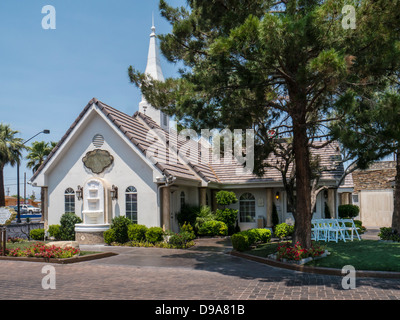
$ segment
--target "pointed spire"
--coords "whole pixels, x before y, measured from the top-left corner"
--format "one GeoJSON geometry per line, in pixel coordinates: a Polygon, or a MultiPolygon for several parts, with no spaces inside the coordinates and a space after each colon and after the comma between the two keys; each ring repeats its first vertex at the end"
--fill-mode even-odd
{"type": "MultiPolygon", "coordinates": [[[[147,65],[145,70],[145,74],[150,75],[153,79],[164,82],[164,77],[162,72],[158,48],[156,40],[156,36],[154,22],[154,14],[152,17],[152,24],[150,38],[150,43],[148,52],[147,65]]],[[[163,128],[163,129],[168,130],[169,126],[169,117],[161,111],[156,109],[149,104],[148,103],[142,94],[142,100],[139,104],[139,111],[144,113],[151,118],[163,128]]]]}
{"type": "Polygon", "coordinates": [[[158,48],[156,41],[156,36],[154,22],[154,16],[153,14],[152,20],[152,24],[150,38],[150,43],[149,47],[147,64],[146,68],[145,73],[151,76],[154,80],[164,81],[164,79],[161,67],[159,55],[158,48]]]}

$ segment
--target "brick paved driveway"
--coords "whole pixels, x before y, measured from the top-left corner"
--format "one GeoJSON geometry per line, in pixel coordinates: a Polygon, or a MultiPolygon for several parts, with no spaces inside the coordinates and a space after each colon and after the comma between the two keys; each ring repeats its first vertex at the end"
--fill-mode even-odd
{"type": "Polygon", "coordinates": [[[341,285],[342,277],[302,273],[273,267],[225,254],[225,250],[229,249],[229,244],[221,240],[202,240],[198,246],[189,250],[176,250],[152,248],[135,248],[101,247],[102,250],[119,252],[119,255],[101,259],[65,265],[53,264],[56,274],[56,289],[42,289],[42,280],[45,275],[41,272],[46,263],[28,262],[0,261],[0,300],[15,299],[103,299],[194,300],[227,300],[231,299],[242,300],[270,300],[282,300],[305,299],[310,300],[371,299],[398,300],[400,296],[400,280],[388,279],[356,278],[356,289],[344,290],[341,285]]]}

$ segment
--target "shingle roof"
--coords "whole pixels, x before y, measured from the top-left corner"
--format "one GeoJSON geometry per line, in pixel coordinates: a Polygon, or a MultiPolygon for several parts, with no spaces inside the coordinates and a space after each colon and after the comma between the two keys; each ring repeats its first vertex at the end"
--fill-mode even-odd
{"type": "MultiPolygon", "coordinates": [[[[282,180],[281,174],[276,168],[268,168],[263,177],[258,177],[250,172],[245,172],[242,165],[233,156],[231,163],[225,163],[223,158],[218,161],[212,161],[212,151],[208,150],[210,161],[202,161],[206,151],[199,142],[193,140],[183,141],[177,138],[177,133],[173,131],[169,132],[163,130],[154,120],[142,113],[136,112],[132,117],[98,100],[94,97],[86,106],[44,162],[31,179],[33,181],[57,152],[70,134],[89,109],[94,102],[101,111],[132,143],[144,156],[148,155],[151,150],[155,151],[155,157],[151,158],[155,166],[166,175],[170,175],[185,179],[226,184],[264,182],[278,182],[282,180]],[[172,153],[182,149],[186,146],[191,151],[179,156],[177,161],[169,161],[172,153]],[[149,136],[155,138],[148,142],[149,136]]],[[[343,174],[343,165],[334,165],[340,154],[338,145],[334,143],[319,149],[312,149],[312,154],[320,156],[320,166],[332,167],[330,171],[323,172],[321,179],[329,180],[333,179],[337,180],[343,174]]],[[[277,159],[271,156],[265,161],[273,163],[277,159]]]]}
{"type": "MultiPolygon", "coordinates": [[[[102,112],[139,150],[141,152],[145,155],[151,145],[157,149],[158,153],[156,159],[163,160],[167,159],[167,154],[166,149],[160,140],[154,141],[148,141],[147,136],[151,127],[148,126],[138,119],[139,113],[137,113],[133,116],[130,116],[94,98],[92,98],[67,131],[43,163],[31,178],[32,182],[43,169],[64,143],[67,138],[84,116],[92,104],[95,103],[102,112]]],[[[178,161],[176,164],[168,164],[168,161],[154,161],[154,165],[162,172],[167,175],[170,175],[188,179],[201,180],[188,167],[178,161]]],[[[147,123],[153,126],[154,129],[160,129],[155,122],[151,122],[147,116],[147,123]]],[[[141,118],[145,117],[143,114],[141,118]]]]}
{"type": "MultiPolygon", "coordinates": [[[[233,156],[231,159],[231,163],[224,163],[224,160],[211,164],[218,178],[219,182],[227,184],[228,183],[241,183],[264,182],[277,182],[282,181],[282,175],[280,171],[273,167],[267,167],[265,173],[262,177],[258,177],[251,172],[243,170],[243,165],[238,162],[233,156]]],[[[343,173],[343,166],[335,164],[339,159],[340,155],[340,151],[337,143],[334,142],[320,149],[315,149],[311,148],[311,155],[319,157],[319,161],[320,167],[324,167],[326,169],[321,174],[320,180],[338,180],[343,173]]],[[[271,165],[276,165],[280,160],[276,157],[272,153],[264,163],[271,165]]],[[[314,146],[320,146],[325,142],[314,142],[314,146]]],[[[290,166],[288,172],[290,173],[292,166],[290,166]]]]}

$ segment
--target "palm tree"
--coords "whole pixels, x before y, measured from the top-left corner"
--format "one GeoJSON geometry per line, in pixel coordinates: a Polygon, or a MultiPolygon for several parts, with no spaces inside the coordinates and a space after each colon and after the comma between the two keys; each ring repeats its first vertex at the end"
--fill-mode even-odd
{"type": "MultiPolygon", "coordinates": [[[[27,163],[27,167],[32,169],[33,173],[35,173],[40,167],[57,143],[55,142],[50,142],[50,143],[43,141],[37,141],[33,142],[31,147],[28,147],[29,152],[26,158],[30,161],[27,163]]],[[[44,198],[44,188],[41,188],[41,200],[45,199],[44,198]]],[[[44,211],[44,207],[43,209],[44,204],[42,200],[41,205],[42,214],[44,211]]]]}
{"type": "Polygon", "coordinates": [[[0,207],[5,206],[4,176],[3,172],[4,168],[7,164],[14,166],[15,164],[19,164],[22,152],[25,149],[22,138],[15,137],[19,132],[11,129],[10,126],[2,123],[0,123],[0,207]]]}
{"type": "Polygon", "coordinates": [[[30,161],[27,163],[27,167],[32,169],[33,173],[35,173],[39,168],[47,157],[49,155],[56,144],[55,142],[50,142],[50,145],[48,142],[42,141],[37,141],[33,142],[31,147],[28,147],[29,153],[26,158],[30,161]]]}

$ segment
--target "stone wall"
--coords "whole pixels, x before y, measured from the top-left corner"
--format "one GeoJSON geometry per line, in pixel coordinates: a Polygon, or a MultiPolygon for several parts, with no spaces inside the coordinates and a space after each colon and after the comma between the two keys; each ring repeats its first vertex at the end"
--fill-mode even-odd
{"type": "Polygon", "coordinates": [[[75,240],[80,244],[86,244],[93,245],[100,244],[104,244],[104,240],[103,233],[105,232],[75,232],[75,240]]]}
{"type": "Polygon", "coordinates": [[[354,186],[354,192],[356,193],[362,190],[376,190],[391,189],[392,187],[393,180],[396,174],[396,165],[395,161],[382,161],[372,164],[369,169],[365,170],[357,170],[352,173],[353,180],[354,186]]]}
{"type": "Polygon", "coordinates": [[[39,223],[41,222],[35,223],[27,223],[21,222],[23,223],[11,223],[10,225],[6,226],[7,230],[7,238],[10,237],[14,238],[16,237],[26,239],[28,239],[29,234],[30,230],[35,229],[43,229],[44,227],[44,223],[39,223]]]}

